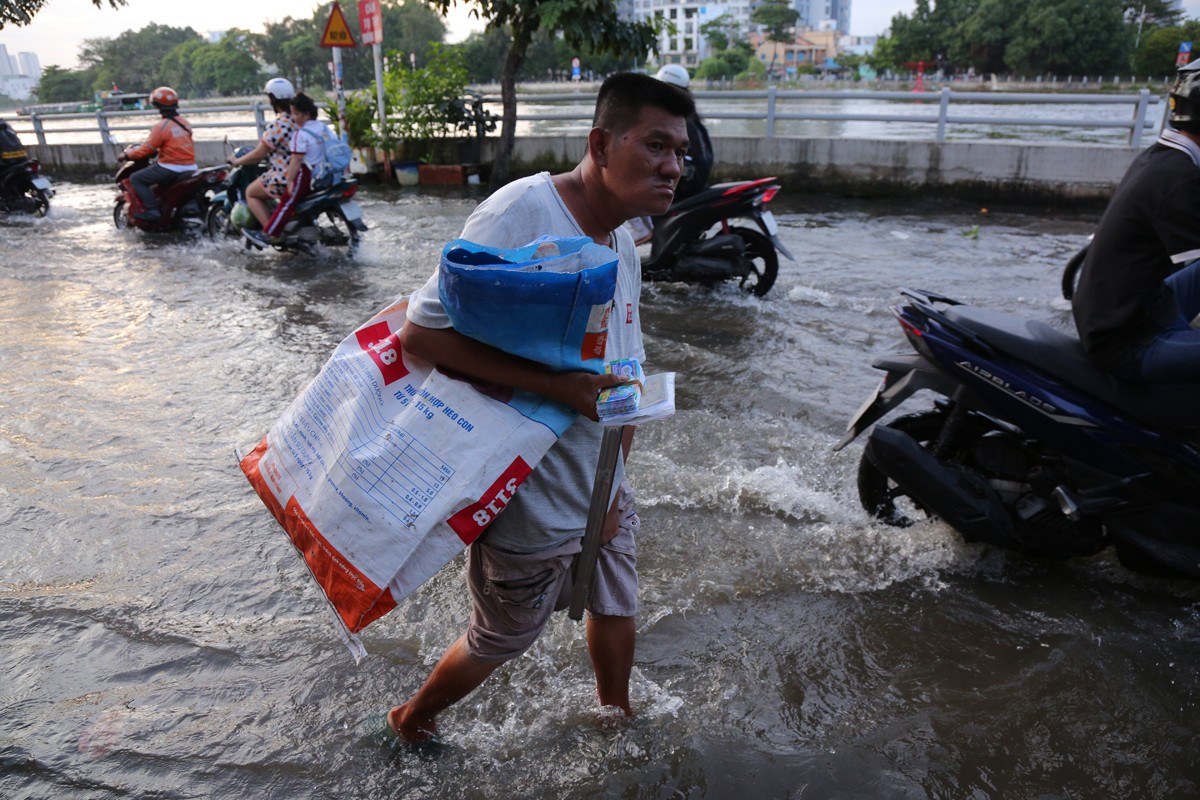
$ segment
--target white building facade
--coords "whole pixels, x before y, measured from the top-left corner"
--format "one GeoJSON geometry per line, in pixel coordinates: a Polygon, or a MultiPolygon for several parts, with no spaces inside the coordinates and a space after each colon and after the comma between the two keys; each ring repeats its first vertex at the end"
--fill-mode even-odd
{"type": "Polygon", "coordinates": [[[750,14],[753,3],[748,0],[731,0],[725,3],[716,4],[702,0],[624,0],[619,5],[619,12],[623,18],[635,21],[654,21],[661,18],[665,23],[658,42],[658,63],[679,63],[693,70],[700,61],[709,56],[711,49],[701,29],[703,25],[727,15],[744,36],[750,26],[750,14]]]}
{"type": "MultiPolygon", "coordinates": [[[[704,25],[725,16],[741,37],[747,39],[757,28],[750,19],[758,0],[727,0],[718,4],[701,0],[618,0],[618,13],[621,18],[636,21],[654,21],[660,18],[665,24],[658,40],[658,63],[678,63],[693,70],[712,50],[700,28],[704,25]]],[[[836,31],[846,33],[850,28],[851,0],[792,0],[791,5],[799,14],[795,30],[836,31]]]]}

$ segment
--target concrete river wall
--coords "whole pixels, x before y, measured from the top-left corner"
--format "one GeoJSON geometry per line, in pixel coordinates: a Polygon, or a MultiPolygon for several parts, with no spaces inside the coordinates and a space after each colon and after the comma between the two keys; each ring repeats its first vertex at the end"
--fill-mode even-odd
{"type": "MultiPolygon", "coordinates": [[[[937,193],[968,198],[1041,202],[1106,201],[1139,149],[1127,146],[1071,143],[1039,143],[898,141],[843,138],[736,137],[714,137],[715,162],[713,181],[732,180],[777,175],[790,191],[831,192],[873,196],[937,193]]],[[[516,139],[512,175],[571,168],[583,156],[584,138],[579,136],[527,136],[516,139]]],[[[48,175],[113,171],[116,148],[107,144],[26,145],[30,155],[40,159],[48,175]]],[[[197,142],[197,159],[201,165],[221,163],[227,151],[224,142],[197,142]]],[[[485,140],[481,158],[485,164],[492,161],[499,139],[493,138],[485,140]]]]}

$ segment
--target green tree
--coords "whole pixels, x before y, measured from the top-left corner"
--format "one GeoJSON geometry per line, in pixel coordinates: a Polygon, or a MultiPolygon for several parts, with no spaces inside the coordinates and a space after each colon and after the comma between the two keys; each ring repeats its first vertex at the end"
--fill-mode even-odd
{"type": "MultiPolygon", "coordinates": [[[[384,0],[381,4],[383,37],[383,49],[390,54],[389,61],[403,60],[407,65],[411,53],[415,55],[419,65],[428,61],[433,46],[444,41],[446,30],[444,19],[419,0],[384,0]]],[[[347,87],[358,88],[372,86],[374,79],[373,48],[369,45],[344,49],[342,55],[344,80],[347,87]]],[[[358,11],[356,2],[342,5],[350,30],[359,31],[358,11]]],[[[322,31],[327,12],[323,6],[316,12],[322,31]]],[[[329,61],[329,51],[324,49],[324,60],[329,61]]]]}
{"type": "Polygon", "coordinates": [[[257,93],[262,85],[260,67],[248,50],[251,35],[241,29],[230,29],[217,43],[208,43],[195,51],[192,62],[192,70],[197,89],[204,94],[231,95],[241,95],[257,93]]]}
{"type": "Polygon", "coordinates": [[[93,96],[92,84],[94,76],[86,70],[68,70],[55,65],[50,65],[44,69],[37,85],[33,91],[40,103],[53,103],[91,100],[93,96]]]}
{"type": "Polygon", "coordinates": [[[407,65],[395,64],[384,74],[385,101],[389,114],[386,138],[393,141],[408,140],[421,140],[433,143],[433,150],[425,155],[435,163],[444,163],[453,158],[450,148],[453,135],[472,132],[463,101],[467,86],[468,74],[461,49],[434,44],[426,64],[414,69],[407,65]]]}
{"type": "Polygon", "coordinates": [[[700,33],[706,40],[711,50],[718,53],[729,49],[732,43],[741,37],[738,23],[730,14],[723,14],[718,17],[702,24],[700,28],[700,33]]]}
{"type": "MultiPolygon", "coordinates": [[[[516,79],[535,33],[543,29],[559,31],[571,49],[591,48],[592,52],[612,52],[642,58],[655,47],[656,30],[651,24],[624,22],[617,17],[616,3],[610,0],[469,0],[474,15],[488,20],[488,28],[500,29],[507,25],[511,38],[501,73],[502,127],[500,146],[492,168],[491,183],[499,186],[508,181],[516,124],[516,79]]],[[[457,0],[429,0],[430,4],[444,15],[457,0]]]]}
{"type": "Polygon", "coordinates": [[[166,56],[174,47],[187,41],[202,40],[192,28],[175,28],[170,26],[151,24],[137,31],[126,31],[114,38],[86,39],[79,50],[79,61],[84,68],[94,68],[96,73],[93,89],[106,89],[116,86],[124,90],[148,92],[161,83],[160,68],[166,56]]]}
{"type": "Polygon", "coordinates": [[[194,62],[199,51],[211,46],[199,37],[178,44],[167,53],[160,65],[159,78],[163,83],[171,86],[179,92],[189,96],[203,93],[206,87],[199,84],[194,75],[194,62]]]}
{"type": "Polygon", "coordinates": [[[1180,43],[1187,41],[1200,44],[1200,20],[1188,20],[1181,25],[1155,28],[1144,34],[1132,58],[1132,68],[1138,75],[1159,76],[1173,75],[1176,70],[1176,61],[1180,43]]]}
{"type": "Polygon", "coordinates": [[[1014,34],[1020,35],[1015,23],[1014,6],[1018,8],[1026,4],[1027,0],[981,0],[973,12],[958,24],[955,35],[947,44],[948,63],[961,65],[965,64],[985,73],[1006,72],[1005,51],[1014,34]]]}
{"type": "Polygon", "coordinates": [[[902,64],[902,59],[898,56],[894,39],[887,37],[880,37],[876,42],[867,60],[870,65],[878,71],[896,71],[900,69],[902,64]]]}
{"type": "Polygon", "coordinates": [[[282,20],[267,22],[264,26],[264,32],[255,37],[253,44],[255,54],[267,65],[273,76],[288,77],[298,89],[328,85],[328,73],[326,65],[330,55],[319,45],[325,21],[318,22],[316,12],[312,16],[305,18],[286,17],[282,20]]]}
{"type": "Polygon", "coordinates": [[[1084,74],[1127,69],[1136,27],[1130,22],[1129,10],[1132,0],[926,0],[918,0],[911,15],[895,14],[886,47],[876,46],[885,52],[871,61],[878,66],[914,67],[917,62],[925,62],[930,68],[950,70],[972,68],[985,72],[1022,72],[1026,74],[1084,74]]]}
{"type": "Polygon", "coordinates": [[[694,80],[731,80],[746,68],[744,63],[741,69],[721,54],[701,60],[698,65],[693,76],[694,80]]]}
{"type": "MultiPolygon", "coordinates": [[[[766,40],[776,44],[787,44],[794,41],[794,27],[799,18],[799,13],[785,0],[762,0],[751,14],[751,21],[758,25],[763,29],[766,40]]],[[[773,46],[770,63],[767,70],[769,76],[775,77],[775,66],[778,48],[773,46]]]]}
{"type": "Polygon", "coordinates": [[[1133,30],[1124,23],[1124,13],[1121,0],[1028,0],[1027,6],[1014,23],[1014,34],[1005,51],[1005,61],[1009,70],[1026,74],[1089,74],[1127,70],[1133,43],[1133,30]]]}
{"type": "Polygon", "coordinates": [[[463,52],[468,71],[469,81],[474,84],[496,82],[500,80],[502,66],[505,54],[511,44],[511,38],[505,29],[489,27],[486,31],[473,33],[463,42],[456,46],[463,52]]]}
{"type": "MultiPolygon", "coordinates": [[[[46,3],[49,0],[0,0],[0,30],[4,29],[6,25],[21,27],[29,24],[46,3]]],[[[127,0],[107,0],[109,5],[114,9],[126,5],[127,0]]],[[[96,8],[103,8],[104,0],[91,0],[96,8]]]]}

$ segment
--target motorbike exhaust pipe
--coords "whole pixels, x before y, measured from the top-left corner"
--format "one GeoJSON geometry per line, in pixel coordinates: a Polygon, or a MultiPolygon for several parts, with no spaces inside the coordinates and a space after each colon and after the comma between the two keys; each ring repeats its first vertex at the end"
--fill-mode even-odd
{"type": "Polygon", "coordinates": [[[943,464],[906,433],[887,426],[876,426],[869,437],[863,455],[896,483],[908,496],[958,531],[969,541],[981,541],[1009,548],[1020,547],[1010,515],[995,490],[981,474],[966,468],[943,464]]]}

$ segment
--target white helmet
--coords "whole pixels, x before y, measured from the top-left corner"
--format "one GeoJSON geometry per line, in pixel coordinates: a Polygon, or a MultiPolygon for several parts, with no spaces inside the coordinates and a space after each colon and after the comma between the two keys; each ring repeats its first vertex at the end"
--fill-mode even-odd
{"type": "Polygon", "coordinates": [[[678,64],[667,64],[660,68],[655,76],[657,79],[684,89],[687,89],[689,85],[689,75],[686,69],[682,66],[678,64]]]}
{"type": "Polygon", "coordinates": [[[264,92],[278,100],[285,100],[294,98],[295,94],[295,90],[292,83],[286,79],[281,77],[276,77],[267,81],[264,88],[264,92]]]}

